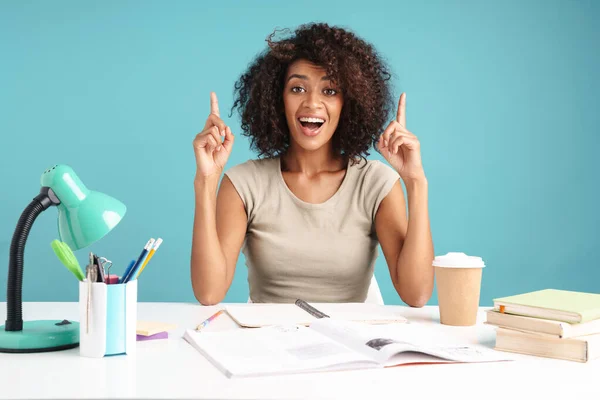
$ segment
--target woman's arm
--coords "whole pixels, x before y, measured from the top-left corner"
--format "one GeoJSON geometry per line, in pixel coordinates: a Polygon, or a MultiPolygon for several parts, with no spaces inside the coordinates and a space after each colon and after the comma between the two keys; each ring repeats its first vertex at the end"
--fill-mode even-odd
{"type": "Polygon", "coordinates": [[[424,306],[431,296],[433,288],[434,270],[432,265],[434,254],[428,211],[428,186],[421,160],[420,143],[417,137],[406,128],[406,92],[400,96],[396,119],[389,124],[379,140],[378,149],[390,164],[399,174],[406,186],[408,201],[408,219],[406,215],[406,206],[401,185],[397,182],[389,194],[380,204],[376,217],[376,230],[389,267],[391,276],[396,290],[404,302],[411,306],[418,307],[424,306]]]}
{"type": "Polygon", "coordinates": [[[434,270],[432,266],[434,252],[428,212],[428,193],[427,180],[423,178],[415,181],[409,181],[406,185],[408,200],[408,219],[406,213],[406,205],[403,191],[399,180],[394,186],[390,192],[380,204],[376,217],[375,224],[377,235],[387,262],[393,284],[401,299],[411,307],[423,307],[430,298],[433,290],[434,270]]]}
{"type": "Polygon", "coordinates": [[[194,184],[195,188],[195,213],[192,243],[191,268],[191,277],[194,294],[197,300],[204,305],[211,305],[221,302],[225,296],[232,282],[239,253],[246,233],[247,219],[243,203],[230,180],[225,174],[217,196],[215,194],[218,183],[213,179],[196,179],[194,184]]]}
{"type": "Polygon", "coordinates": [[[211,111],[202,132],[197,135],[193,142],[197,170],[194,182],[195,196],[195,214],[193,228],[191,263],[191,278],[194,295],[199,302],[205,305],[211,305],[222,301],[231,285],[239,252],[246,232],[246,215],[243,203],[228,177],[224,175],[218,194],[217,189],[219,180],[233,147],[234,137],[229,127],[221,120],[216,93],[211,92],[210,97],[211,111]],[[221,136],[226,137],[221,142],[221,136]]]}

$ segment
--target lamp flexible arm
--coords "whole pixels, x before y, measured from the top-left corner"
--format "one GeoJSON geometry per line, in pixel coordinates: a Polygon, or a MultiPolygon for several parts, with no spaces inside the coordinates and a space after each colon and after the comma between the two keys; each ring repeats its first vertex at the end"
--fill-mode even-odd
{"type": "Polygon", "coordinates": [[[22,283],[25,245],[30,231],[37,217],[44,211],[51,206],[60,204],[59,200],[50,187],[42,187],[39,193],[31,202],[22,213],[15,229],[12,240],[10,249],[9,268],[7,290],[7,319],[5,325],[5,331],[20,331],[23,329],[22,308],[22,283]]]}

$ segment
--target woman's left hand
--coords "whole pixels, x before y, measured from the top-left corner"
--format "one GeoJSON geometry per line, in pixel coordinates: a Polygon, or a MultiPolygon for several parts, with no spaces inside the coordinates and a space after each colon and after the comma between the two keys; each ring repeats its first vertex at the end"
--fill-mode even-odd
{"type": "Polygon", "coordinates": [[[388,162],[399,174],[405,182],[414,180],[425,179],[425,175],[422,164],[420,149],[420,143],[417,137],[406,128],[406,92],[400,96],[398,107],[397,118],[389,124],[381,136],[377,144],[378,150],[388,162]]]}

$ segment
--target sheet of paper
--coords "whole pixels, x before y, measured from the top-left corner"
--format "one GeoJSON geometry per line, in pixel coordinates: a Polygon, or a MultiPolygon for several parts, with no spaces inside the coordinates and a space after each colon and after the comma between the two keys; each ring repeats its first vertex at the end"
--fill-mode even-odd
{"type": "MultiPolygon", "coordinates": [[[[245,327],[256,327],[293,324],[307,325],[318,319],[294,304],[243,304],[239,305],[226,305],[225,309],[238,324],[245,327]]],[[[308,303],[313,307],[336,320],[361,321],[377,324],[400,322],[406,322],[406,318],[402,316],[400,307],[388,306],[366,303],[308,303]]]]}
{"type": "Polygon", "coordinates": [[[408,321],[402,314],[402,307],[390,306],[368,303],[310,303],[311,305],[332,318],[338,320],[367,322],[372,324],[403,323],[408,321]]]}
{"type": "Polygon", "coordinates": [[[246,327],[258,327],[278,325],[289,325],[296,324],[307,325],[317,319],[294,304],[242,304],[240,305],[226,305],[224,307],[228,314],[240,325],[246,327]]]}

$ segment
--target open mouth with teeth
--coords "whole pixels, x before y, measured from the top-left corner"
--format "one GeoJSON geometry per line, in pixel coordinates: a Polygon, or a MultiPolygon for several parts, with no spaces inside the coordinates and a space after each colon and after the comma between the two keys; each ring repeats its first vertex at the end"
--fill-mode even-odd
{"type": "Polygon", "coordinates": [[[302,128],[303,133],[308,136],[313,136],[318,134],[325,121],[324,119],[312,117],[302,117],[297,119],[298,120],[302,128]]]}

